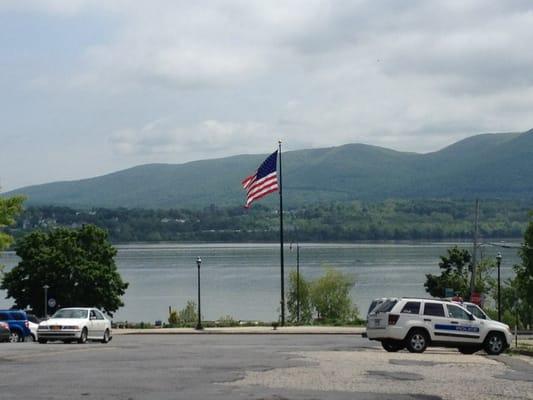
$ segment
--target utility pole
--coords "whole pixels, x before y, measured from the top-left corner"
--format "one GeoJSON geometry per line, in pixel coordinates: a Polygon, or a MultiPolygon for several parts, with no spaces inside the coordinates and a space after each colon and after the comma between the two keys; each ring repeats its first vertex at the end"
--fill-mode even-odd
{"type": "Polygon", "coordinates": [[[473,253],[472,262],[472,270],[470,286],[470,290],[471,296],[475,289],[476,270],[477,262],[478,235],[479,201],[479,199],[476,199],[475,212],[474,235],[473,253]]]}

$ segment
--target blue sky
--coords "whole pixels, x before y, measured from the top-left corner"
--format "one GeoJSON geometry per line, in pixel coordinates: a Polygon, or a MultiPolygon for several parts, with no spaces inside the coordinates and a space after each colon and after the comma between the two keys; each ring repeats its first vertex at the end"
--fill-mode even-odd
{"type": "Polygon", "coordinates": [[[477,133],[523,131],[533,127],[533,51],[533,4],[529,1],[486,2],[481,0],[461,1],[268,1],[206,1],[0,0],[0,186],[2,191],[33,184],[90,177],[141,164],[156,162],[175,163],[247,153],[266,153],[272,151],[281,137],[287,149],[333,146],[358,142],[417,152],[435,151],[460,139],[477,133]]]}

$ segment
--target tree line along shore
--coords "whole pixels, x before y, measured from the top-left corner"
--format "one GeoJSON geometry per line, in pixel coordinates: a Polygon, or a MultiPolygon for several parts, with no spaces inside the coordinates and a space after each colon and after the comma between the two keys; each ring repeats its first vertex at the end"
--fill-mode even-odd
{"type": "MultiPolygon", "coordinates": [[[[92,224],[107,230],[111,242],[206,241],[233,242],[278,241],[279,229],[277,209],[258,204],[248,211],[241,206],[231,207],[218,207],[214,205],[200,209],[128,209],[124,208],[110,209],[99,208],[89,209],[78,209],[55,206],[28,206],[7,232],[17,238],[37,229],[47,230],[59,227],[80,227],[86,224],[92,224]]],[[[287,241],[319,241],[465,239],[472,239],[475,204],[470,200],[388,200],[381,202],[365,202],[359,201],[318,204],[289,209],[284,212],[286,237],[287,241]]],[[[533,201],[499,200],[483,200],[480,207],[479,222],[479,233],[482,238],[520,238],[527,226],[528,213],[533,207],[533,201]]]]}

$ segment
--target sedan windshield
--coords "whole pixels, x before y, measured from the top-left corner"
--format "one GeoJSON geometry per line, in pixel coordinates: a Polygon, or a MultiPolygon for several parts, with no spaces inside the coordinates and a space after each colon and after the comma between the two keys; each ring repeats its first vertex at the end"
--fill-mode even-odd
{"type": "Polygon", "coordinates": [[[58,311],[51,317],[54,318],[71,318],[82,319],[87,318],[88,312],[87,310],[79,309],[63,309],[58,311]]]}

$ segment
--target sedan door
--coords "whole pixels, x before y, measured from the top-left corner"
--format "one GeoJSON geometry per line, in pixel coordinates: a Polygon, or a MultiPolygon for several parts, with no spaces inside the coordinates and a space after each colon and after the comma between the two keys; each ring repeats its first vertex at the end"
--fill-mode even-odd
{"type": "Polygon", "coordinates": [[[91,309],[89,313],[88,330],[88,336],[91,338],[95,338],[99,337],[98,332],[98,321],[97,316],[95,312],[95,310],[91,309]]]}

